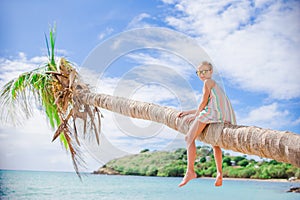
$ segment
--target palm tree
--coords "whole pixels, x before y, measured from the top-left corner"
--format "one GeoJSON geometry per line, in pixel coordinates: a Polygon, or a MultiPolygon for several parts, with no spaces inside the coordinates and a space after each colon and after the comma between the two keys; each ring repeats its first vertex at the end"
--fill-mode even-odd
{"type": "MultiPolygon", "coordinates": [[[[70,152],[75,171],[79,176],[78,167],[83,161],[80,155],[80,142],[78,138],[78,133],[89,134],[94,134],[97,142],[99,145],[99,135],[101,131],[101,114],[99,108],[103,108],[129,117],[154,121],[165,125],[184,134],[188,131],[190,124],[185,121],[188,116],[179,119],[177,115],[179,111],[175,109],[161,106],[151,103],[137,101],[105,94],[96,94],[91,92],[88,86],[81,79],[75,68],[70,62],[63,58],[55,60],[54,54],[55,38],[54,29],[50,29],[50,49],[46,36],[46,41],[48,49],[49,62],[43,66],[32,71],[22,74],[17,78],[10,81],[2,89],[0,98],[1,112],[2,119],[9,119],[14,120],[15,112],[21,107],[25,118],[30,117],[31,109],[30,103],[33,96],[36,100],[36,103],[41,105],[47,116],[52,127],[56,129],[53,137],[53,141],[59,137],[66,149],[70,152]],[[83,121],[83,131],[78,131],[77,125],[79,121],[83,121]]],[[[198,139],[208,144],[220,146],[222,148],[231,150],[243,153],[277,160],[278,161],[290,163],[300,168],[300,135],[295,133],[264,129],[257,127],[215,123],[208,126],[198,139]]]]}
{"type": "Polygon", "coordinates": [[[47,38],[45,35],[48,52],[49,61],[43,66],[28,72],[22,74],[17,78],[12,80],[5,84],[0,95],[1,121],[11,121],[18,125],[23,118],[27,118],[31,116],[31,107],[32,97],[34,97],[38,105],[41,105],[49,121],[52,128],[56,129],[52,142],[59,137],[66,149],[70,152],[74,168],[76,172],[80,177],[78,165],[83,163],[79,150],[80,144],[77,131],[76,120],[80,119],[84,122],[83,129],[84,134],[92,132],[95,133],[97,143],[99,144],[100,122],[101,113],[98,107],[88,105],[79,98],[77,92],[82,91],[89,92],[87,85],[81,83],[78,74],[72,65],[66,59],[62,58],[56,61],[54,56],[55,38],[55,28],[50,30],[50,47],[49,47],[47,38]],[[18,112],[21,109],[23,113],[18,112]],[[88,129],[93,130],[88,132],[88,129]]]}

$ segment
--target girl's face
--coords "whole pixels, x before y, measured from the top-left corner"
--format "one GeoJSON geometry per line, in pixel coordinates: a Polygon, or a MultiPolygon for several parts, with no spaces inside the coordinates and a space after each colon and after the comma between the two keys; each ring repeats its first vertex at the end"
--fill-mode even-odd
{"type": "Polygon", "coordinates": [[[202,66],[199,66],[197,71],[196,72],[199,78],[203,81],[205,81],[207,79],[211,79],[213,71],[210,67],[211,66],[204,65],[200,65],[202,66]]]}

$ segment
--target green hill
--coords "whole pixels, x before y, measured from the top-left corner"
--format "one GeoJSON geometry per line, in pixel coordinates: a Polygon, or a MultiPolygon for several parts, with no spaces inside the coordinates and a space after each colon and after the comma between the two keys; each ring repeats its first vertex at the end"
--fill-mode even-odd
{"type": "MultiPolygon", "coordinates": [[[[187,162],[187,158],[186,149],[181,148],[174,151],[157,151],[151,152],[146,149],[142,151],[139,154],[127,156],[109,161],[108,163],[97,170],[93,174],[112,174],[129,175],[152,176],[163,176],[182,177],[185,173],[187,162]]],[[[245,156],[231,156],[226,153],[223,157],[223,177],[240,178],[254,178],[265,179],[274,178],[287,179],[293,177],[300,178],[300,169],[289,164],[278,162],[274,160],[268,161],[263,161],[259,162],[252,159],[248,160],[245,156]]],[[[216,168],[213,153],[211,148],[207,146],[203,146],[201,147],[197,147],[197,159],[195,163],[195,171],[199,177],[216,177],[216,168]]]]}

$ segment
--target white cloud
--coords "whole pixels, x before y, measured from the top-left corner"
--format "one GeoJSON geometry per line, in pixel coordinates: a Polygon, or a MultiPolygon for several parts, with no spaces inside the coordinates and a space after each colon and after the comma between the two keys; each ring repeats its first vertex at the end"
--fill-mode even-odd
{"type": "Polygon", "coordinates": [[[300,116],[299,118],[292,122],[292,125],[296,126],[300,124],[300,116]]]}
{"type": "Polygon", "coordinates": [[[260,8],[264,6],[264,5],[268,5],[267,4],[272,2],[272,0],[256,0],[254,1],[255,7],[260,8]]]}
{"type": "Polygon", "coordinates": [[[48,124],[47,125],[46,117],[36,110],[35,109],[33,117],[25,121],[23,125],[18,127],[13,127],[1,124],[0,133],[1,138],[0,143],[0,158],[1,160],[0,164],[0,168],[5,169],[47,170],[53,171],[62,170],[69,171],[73,171],[72,162],[71,164],[70,156],[66,154],[62,147],[58,141],[51,143],[53,132],[48,124]],[[60,160],[60,162],[53,162],[56,160],[60,160]]]}
{"type": "Polygon", "coordinates": [[[5,58],[0,58],[0,72],[1,70],[0,77],[0,87],[1,87],[6,83],[11,80],[11,79],[16,78],[22,73],[32,70],[39,67],[41,64],[46,62],[47,61],[47,57],[34,57],[28,60],[25,54],[26,53],[20,52],[17,58],[13,58],[9,59],[5,58]]]}
{"type": "Polygon", "coordinates": [[[198,102],[201,96],[199,92],[194,91],[190,80],[192,76],[196,80],[195,70],[193,66],[181,57],[180,57],[169,52],[163,51],[143,49],[141,53],[136,51],[125,55],[118,58],[118,61],[113,63],[105,68],[104,73],[97,75],[96,71],[91,72],[86,68],[80,72],[84,72],[84,81],[87,81],[91,85],[96,86],[96,92],[137,99],[141,101],[154,103],[175,106],[174,102],[180,102],[180,106],[184,109],[191,109],[191,106],[196,107],[195,102],[198,102]],[[190,108],[186,108],[188,104],[190,108]]]}
{"type": "Polygon", "coordinates": [[[141,53],[129,54],[128,57],[129,58],[133,60],[138,64],[145,65],[155,65],[166,66],[170,68],[170,70],[174,70],[176,72],[185,79],[188,80],[192,77],[190,76],[195,76],[194,71],[195,73],[195,70],[191,65],[181,58],[175,55],[165,52],[160,52],[155,56],[145,53],[141,53]]]}
{"type": "Polygon", "coordinates": [[[151,25],[144,20],[151,19],[153,18],[147,13],[142,13],[136,16],[131,20],[127,26],[127,29],[141,28],[148,27],[151,25]]]}
{"type": "Polygon", "coordinates": [[[166,22],[173,26],[174,26],[187,33],[198,35],[201,35],[202,43],[203,45],[203,40],[207,42],[218,39],[218,40],[223,39],[227,34],[232,32],[235,30],[243,23],[247,20],[248,13],[247,6],[250,3],[246,1],[240,1],[239,5],[236,0],[231,2],[227,1],[195,1],[186,0],[182,1],[178,1],[175,7],[179,13],[172,16],[166,17],[166,22]]]}
{"type": "MultiPolygon", "coordinates": [[[[1,57],[0,60],[0,87],[1,87],[6,83],[11,80],[16,78],[21,74],[25,72],[31,71],[37,68],[41,67],[49,61],[47,56],[37,56],[30,58],[28,58],[26,54],[23,52],[19,52],[17,57],[5,58],[1,57]]],[[[58,52],[65,52],[65,50],[55,50],[58,52]]]]}
{"type": "Polygon", "coordinates": [[[110,27],[109,27],[104,30],[106,31],[104,31],[98,35],[98,39],[101,40],[106,37],[112,33],[113,33],[114,29],[110,27]]]}
{"type": "Polygon", "coordinates": [[[293,124],[293,121],[290,116],[289,117],[290,113],[288,110],[282,109],[279,107],[278,103],[271,103],[273,104],[266,105],[250,110],[246,116],[243,114],[245,113],[239,113],[238,122],[239,124],[243,124],[251,126],[258,126],[263,128],[280,129],[285,126],[293,124]]]}
{"type": "Polygon", "coordinates": [[[158,53],[153,54],[143,53],[137,53],[128,55],[128,58],[132,59],[138,65],[138,69],[135,72],[135,76],[130,77],[131,80],[134,80],[138,83],[143,83],[147,88],[147,82],[151,84],[158,84],[162,88],[168,91],[163,92],[157,88],[157,85],[151,89],[153,91],[147,91],[148,95],[144,94],[139,96],[143,96],[145,101],[149,101],[149,96],[153,95],[160,99],[160,101],[154,101],[153,103],[163,104],[162,103],[167,100],[162,97],[167,94],[169,95],[169,107],[171,105],[170,101],[176,101],[180,103],[177,107],[179,110],[181,105],[182,109],[192,109],[196,107],[201,98],[201,90],[198,91],[193,89],[192,83],[192,79],[196,78],[195,71],[194,67],[192,66],[183,59],[182,58],[162,51],[158,53]]]}
{"type": "Polygon", "coordinates": [[[202,2],[189,0],[175,2],[175,16],[166,16],[166,22],[181,31],[188,33],[197,37],[199,42],[207,48],[214,61],[218,64],[218,68],[223,74],[228,79],[238,87],[248,91],[261,92],[268,94],[271,98],[278,99],[288,99],[300,97],[300,85],[298,79],[300,72],[298,65],[300,62],[300,58],[296,52],[300,52],[300,26],[299,22],[300,14],[300,9],[299,2],[293,1],[286,2],[274,1],[258,1],[253,5],[248,1],[209,1],[202,2]]]}
{"type": "Polygon", "coordinates": [[[176,0],[163,0],[161,1],[168,4],[172,4],[176,2],[176,0]]]}

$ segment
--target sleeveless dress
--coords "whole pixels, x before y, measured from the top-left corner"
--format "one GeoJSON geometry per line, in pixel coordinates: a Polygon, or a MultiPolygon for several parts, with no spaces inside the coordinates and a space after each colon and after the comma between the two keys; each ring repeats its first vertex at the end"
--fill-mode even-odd
{"type": "Polygon", "coordinates": [[[206,106],[200,113],[197,117],[197,120],[203,123],[217,123],[215,122],[227,123],[236,124],[236,119],[234,111],[230,102],[228,98],[224,92],[218,85],[216,82],[215,85],[211,90],[211,91],[208,102],[206,106]]]}

